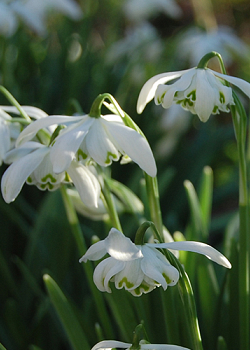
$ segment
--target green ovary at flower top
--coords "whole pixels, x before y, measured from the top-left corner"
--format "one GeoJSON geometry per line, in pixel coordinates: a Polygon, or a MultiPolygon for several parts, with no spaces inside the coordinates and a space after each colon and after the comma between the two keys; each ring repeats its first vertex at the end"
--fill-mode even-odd
{"type": "Polygon", "coordinates": [[[179,277],[179,273],[177,269],[169,263],[167,259],[157,248],[189,251],[199,253],[204,255],[210,259],[227,268],[231,268],[230,262],[220,253],[215,249],[208,245],[198,242],[177,242],[161,243],[157,244],[153,243],[148,243],[141,245],[137,245],[115,228],[112,228],[107,238],[92,245],[79,261],[84,262],[91,260],[95,261],[100,259],[107,253],[111,256],[99,263],[95,269],[93,278],[97,288],[101,291],[111,292],[109,282],[114,282],[116,288],[120,289],[124,287],[128,291],[135,296],[139,296],[143,293],[147,293],[151,291],[155,288],[161,286],[166,290],[168,286],[174,286],[178,281],[179,277]]]}
{"type": "Polygon", "coordinates": [[[156,166],[152,151],[146,139],[135,130],[125,125],[121,117],[115,114],[95,116],[84,115],[75,117],[63,116],[50,116],[34,122],[29,125],[20,135],[17,141],[17,145],[33,139],[38,131],[49,126],[62,124],[66,126],[56,138],[51,148],[50,158],[53,165],[53,171],[58,174],[66,170],[73,159],[77,157],[83,158],[90,157],[98,164],[102,166],[107,166],[111,164],[113,160],[118,161],[121,155],[127,155],[147,173],[152,177],[156,177],[156,166]]]}
{"type": "Polygon", "coordinates": [[[207,68],[199,68],[198,67],[176,72],[170,72],[157,75],[148,80],[141,89],[137,104],[137,109],[138,113],[142,113],[147,103],[151,101],[154,98],[156,104],[161,104],[164,108],[168,108],[173,104],[180,104],[184,109],[189,110],[192,114],[197,114],[201,121],[206,122],[211,114],[219,114],[221,111],[226,112],[230,111],[229,106],[234,104],[231,87],[224,85],[228,82],[237,87],[249,97],[250,97],[250,84],[244,80],[219,73],[207,68]],[[173,83],[165,85],[168,81],[173,83]]]}

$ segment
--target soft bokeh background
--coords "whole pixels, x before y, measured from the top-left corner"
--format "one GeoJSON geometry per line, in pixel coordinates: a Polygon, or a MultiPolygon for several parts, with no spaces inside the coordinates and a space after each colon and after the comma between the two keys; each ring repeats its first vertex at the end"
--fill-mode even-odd
{"type": "MultiPolygon", "coordinates": [[[[172,234],[176,231],[187,233],[190,226],[190,212],[183,182],[189,179],[199,191],[204,166],[209,166],[213,169],[214,177],[213,207],[208,242],[227,253],[226,234],[234,236],[237,226],[236,214],[238,202],[238,188],[237,151],[230,114],[213,115],[205,125],[197,118],[175,106],[166,111],[150,102],[141,116],[136,113],[136,102],[140,89],[146,80],[158,73],[187,69],[197,64],[202,55],[214,49],[223,55],[228,73],[250,81],[250,57],[249,53],[250,35],[250,3],[246,0],[215,0],[211,3],[205,0],[149,1],[82,0],[77,2],[61,1],[64,7],[57,6],[35,13],[44,0],[36,0],[30,8],[24,10],[22,0],[10,1],[0,0],[0,84],[7,88],[20,104],[36,106],[51,114],[71,114],[78,110],[88,114],[93,101],[99,93],[110,92],[146,134],[158,164],[158,176],[164,224],[172,234]]],[[[63,350],[70,348],[66,335],[46,293],[42,277],[47,272],[53,277],[70,301],[92,346],[98,339],[95,329],[98,319],[82,268],[78,261],[80,257],[67,222],[60,192],[48,193],[39,191],[36,187],[25,185],[17,200],[8,206],[0,197],[0,301],[0,341],[8,350],[43,349],[63,350]]],[[[112,176],[129,187],[143,200],[144,186],[140,169],[134,164],[123,165],[112,164],[112,176]]],[[[89,245],[93,234],[104,239],[110,227],[101,221],[93,221],[86,217],[80,216],[83,233],[89,245]]],[[[154,331],[149,331],[152,344],[166,341],[160,327],[162,320],[155,299],[148,299],[153,303],[149,312],[154,331]]],[[[137,225],[133,217],[125,213],[121,218],[125,233],[133,238],[137,225]]],[[[114,316],[113,323],[116,339],[130,341],[119,329],[114,316]]],[[[204,349],[213,349],[213,343],[209,343],[205,325],[208,320],[202,320],[201,325],[206,343],[204,349]]],[[[224,335],[233,350],[234,343],[226,321],[224,335]]],[[[127,334],[132,333],[141,316],[137,315],[128,325],[127,334]]],[[[125,310],[124,292],[120,291],[121,308],[125,310]]],[[[0,95],[0,105],[8,104],[5,97],[0,95]]],[[[133,308],[134,299],[129,297],[126,302],[133,308]]],[[[220,69],[215,61],[210,66],[214,69],[220,69]]],[[[7,166],[3,164],[0,168],[1,176],[7,166]]],[[[248,101],[243,97],[243,103],[248,107],[248,101]]]]}

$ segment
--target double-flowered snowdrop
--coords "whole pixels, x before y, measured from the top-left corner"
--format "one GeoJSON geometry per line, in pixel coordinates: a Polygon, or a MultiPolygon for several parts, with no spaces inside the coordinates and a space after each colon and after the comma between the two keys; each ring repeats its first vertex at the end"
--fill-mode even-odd
{"type": "Polygon", "coordinates": [[[230,262],[220,253],[212,247],[206,244],[192,241],[160,243],[146,243],[141,245],[137,245],[115,228],[112,228],[106,238],[92,245],[83,256],[79,262],[86,262],[90,260],[96,261],[101,259],[108,253],[110,256],[99,263],[95,269],[93,278],[98,290],[111,293],[110,282],[114,283],[117,289],[124,288],[135,296],[139,296],[143,293],[147,293],[151,291],[155,288],[161,286],[166,290],[168,286],[173,286],[178,282],[179,276],[179,272],[157,248],[166,249],[190,251],[205,255],[208,258],[227,268],[231,268],[230,262]]]}
{"type": "Polygon", "coordinates": [[[73,182],[80,196],[81,200],[89,206],[97,206],[98,201],[100,194],[100,185],[98,181],[88,168],[76,160],[72,160],[67,169],[67,172],[54,173],[50,157],[51,147],[33,141],[29,141],[6,154],[5,159],[5,163],[12,163],[8,168],[3,175],[1,183],[1,188],[4,200],[9,203],[15,200],[22,188],[25,182],[35,185],[40,189],[54,191],[63,183],[73,182]]]}
{"type": "Polygon", "coordinates": [[[156,164],[150,147],[147,141],[143,136],[133,129],[125,125],[122,119],[119,115],[113,114],[93,116],[88,114],[80,116],[50,116],[34,122],[27,127],[20,135],[17,141],[17,145],[21,145],[25,142],[32,140],[38,131],[42,128],[57,124],[58,125],[62,124],[66,126],[57,137],[51,146],[50,157],[53,167],[54,173],[60,173],[66,171],[74,158],[81,159],[92,158],[96,163],[102,166],[107,166],[111,164],[113,160],[118,161],[121,155],[127,155],[145,171],[152,177],[156,176],[156,164]]]}
{"type": "Polygon", "coordinates": [[[197,114],[201,121],[206,122],[211,114],[219,114],[221,111],[226,112],[230,111],[230,105],[234,104],[232,88],[226,85],[230,83],[238,88],[250,98],[250,84],[244,80],[219,73],[210,69],[199,66],[186,70],[175,72],[170,72],[157,75],[148,80],[141,89],[137,103],[137,112],[141,114],[147,103],[153,99],[157,105],[161,104],[164,108],[168,108],[173,104],[180,104],[184,109],[189,110],[192,114],[197,114]],[[171,84],[165,84],[169,82],[171,84]]]}
{"type": "MultiPolygon", "coordinates": [[[[105,340],[107,341],[102,341],[96,344],[91,350],[111,350],[115,348],[123,348],[127,350],[134,349],[136,348],[131,345],[133,344],[118,341],[110,340],[105,340]]],[[[139,343],[138,349],[145,350],[190,350],[186,348],[181,346],[176,345],[164,344],[151,344],[144,340],[141,340],[139,343]]]]}

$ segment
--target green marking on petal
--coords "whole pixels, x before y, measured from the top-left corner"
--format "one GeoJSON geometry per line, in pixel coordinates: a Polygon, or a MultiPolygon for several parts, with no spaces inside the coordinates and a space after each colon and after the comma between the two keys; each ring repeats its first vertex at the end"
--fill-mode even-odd
{"type": "Polygon", "coordinates": [[[105,164],[109,165],[109,163],[110,165],[112,161],[111,158],[116,159],[117,159],[117,158],[116,154],[112,154],[111,152],[107,152],[107,157],[105,161],[105,164]]]}
{"type": "Polygon", "coordinates": [[[127,277],[124,277],[118,284],[118,285],[121,289],[124,284],[125,284],[128,289],[131,289],[134,285],[134,284],[128,281],[127,277]]]}
{"type": "Polygon", "coordinates": [[[188,98],[192,101],[196,101],[196,90],[194,90],[188,94],[187,97],[188,98]]]}
{"type": "Polygon", "coordinates": [[[173,281],[164,273],[162,275],[167,283],[168,284],[169,284],[173,281]]]}
{"type": "Polygon", "coordinates": [[[88,155],[85,153],[80,149],[79,149],[77,153],[78,157],[78,160],[83,159],[83,160],[87,159],[88,155]]]}
{"type": "Polygon", "coordinates": [[[51,191],[54,189],[54,185],[49,182],[48,182],[44,184],[39,184],[36,186],[42,189],[42,190],[46,190],[47,189],[51,191]]]}
{"type": "Polygon", "coordinates": [[[149,291],[149,286],[146,284],[142,283],[141,285],[133,290],[136,295],[140,295],[142,291],[147,292],[149,291]]]}
{"type": "Polygon", "coordinates": [[[54,183],[56,183],[56,179],[50,174],[47,174],[46,176],[41,179],[41,182],[45,183],[46,182],[47,184],[48,181],[54,183]]]}
{"type": "Polygon", "coordinates": [[[26,181],[27,183],[32,184],[32,178],[29,176],[26,181]]]}
{"type": "Polygon", "coordinates": [[[224,94],[220,91],[220,98],[219,98],[221,103],[224,104],[225,104],[225,98],[224,94]]]}
{"type": "Polygon", "coordinates": [[[212,113],[213,114],[217,114],[218,110],[218,106],[214,106],[212,113]]]}

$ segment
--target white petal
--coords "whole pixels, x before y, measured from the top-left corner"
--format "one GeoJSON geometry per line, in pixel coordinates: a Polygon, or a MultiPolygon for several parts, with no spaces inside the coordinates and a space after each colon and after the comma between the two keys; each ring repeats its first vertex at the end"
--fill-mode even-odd
{"type": "Polygon", "coordinates": [[[88,118],[86,122],[84,118],[78,123],[74,124],[63,130],[62,134],[58,136],[53,146],[52,147],[50,156],[53,165],[53,169],[55,173],[59,173],[67,170],[70,164],[75,157],[78,150],[92,123],[92,119],[88,118]]]}
{"type": "Polygon", "coordinates": [[[50,116],[40,119],[37,120],[33,122],[24,129],[19,136],[16,142],[16,146],[18,146],[27,141],[31,140],[37,133],[40,129],[45,128],[52,125],[64,124],[66,123],[76,121],[74,122],[80,121],[82,117],[77,117],[61,116],[58,115],[54,116],[50,116]]]}
{"type": "Polygon", "coordinates": [[[124,287],[125,289],[129,291],[134,289],[138,287],[142,282],[144,278],[144,274],[141,269],[141,259],[137,259],[135,260],[126,262],[125,265],[124,269],[120,272],[116,274],[115,279],[115,285],[117,289],[120,289],[124,287]]]}
{"type": "Polygon", "coordinates": [[[139,95],[137,103],[137,113],[140,114],[144,109],[147,103],[151,101],[153,98],[155,94],[157,87],[159,84],[163,84],[167,82],[177,78],[181,76],[185,73],[189,71],[195,69],[193,68],[191,69],[185,70],[177,72],[172,72],[159,74],[153,77],[146,82],[142,88],[139,95]]]}
{"type": "Polygon", "coordinates": [[[67,170],[67,171],[73,182],[80,196],[82,201],[87,205],[91,207],[97,207],[99,197],[100,197],[101,188],[99,183],[95,176],[82,164],[78,162],[74,161],[73,160],[70,166],[67,170]]]}
{"type": "Polygon", "coordinates": [[[87,262],[88,260],[95,261],[101,259],[107,252],[105,245],[104,240],[100,240],[102,241],[99,241],[90,246],[86,253],[80,258],[79,262],[87,262]]]}
{"type": "Polygon", "coordinates": [[[250,83],[242,79],[235,77],[230,76],[223,74],[210,70],[213,74],[223,79],[236,86],[244,93],[249,97],[250,97],[250,83]]]}
{"type": "Polygon", "coordinates": [[[149,145],[147,141],[144,137],[134,130],[122,124],[103,121],[107,128],[109,134],[111,138],[114,142],[120,152],[123,154],[125,153],[147,173],[152,177],[155,177],[157,172],[155,160],[153,154],[149,145]]]}
{"type": "Polygon", "coordinates": [[[167,243],[151,244],[146,244],[146,245],[157,248],[165,248],[169,249],[186,251],[195,252],[204,255],[209,259],[227,268],[231,268],[231,265],[227,258],[222,254],[214,248],[204,243],[192,241],[183,241],[181,242],[171,242],[167,243]]]}
{"type": "Polygon", "coordinates": [[[36,168],[42,161],[45,156],[50,150],[46,147],[37,149],[37,150],[25,156],[11,164],[2,177],[1,188],[4,200],[8,203],[13,202],[21,190],[22,187],[29,176],[36,168]]]}
{"type": "Polygon", "coordinates": [[[144,344],[140,342],[141,348],[141,350],[188,350],[190,349],[180,346],[176,345],[162,344],[144,344]]]}
{"type": "Polygon", "coordinates": [[[19,147],[12,150],[6,153],[5,158],[5,163],[10,164],[19,159],[30,153],[39,148],[44,148],[44,145],[41,144],[37,142],[33,142],[31,141],[25,143],[19,147]]]}
{"type": "Polygon", "coordinates": [[[105,292],[111,293],[111,290],[109,286],[110,279],[116,274],[118,273],[124,268],[125,264],[124,262],[118,261],[116,260],[111,257],[104,260],[98,264],[94,271],[93,278],[94,282],[99,290],[103,292],[107,291],[105,292]]]}
{"type": "Polygon", "coordinates": [[[197,69],[196,91],[196,95],[195,110],[198,116],[202,122],[206,122],[212,113],[213,110],[217,100],[216,95],[217,91],[210,85],[207,79],[207,74],[206,70],[202,69],[197,69]]]}
{"type": "Polygon", "coordinates": [[[102,166],[106,166],[110,164],[114,160],[119,160],[119,152],[109,138],[106,132],[104,124],[102,122],[102,118],[100,118],[95,120],[86,138],[86,145],[89,156],[95,160],[98,164],[102,166]]]}
{"type": "MultiPolygon", "coordinates": [[[[48,116],[48,114],[39,108],[31,106],[21,106],[23,110],[27,113],[29,117],[36,119],[38,119],[43,118],[48,116]]],[[[16,107],[12,106],[1,106],[0,109],[1,107],[4,111],[20,115],[20,113],[18,109],[16,107]]]]}
{"type": "Polygon", "coordinates": [[[96,344],[91,350],[110,350],[114,348],[128,348],[133,345],[132,344],[121,342],[120,341],[106,340],[107,341],[102,341],[96,344]]]}
{"type": "Polygon", "coordinates": [[[109,233],[108,237],[104,240],[105,242],[106,249],[110,256],[120,261],[130,261],[136,259],[143,257],[142,256],[141,250],[128,238],[123,235],[120,231],[114,228],[112,228],[109,233]]]}
{"type": "Polygon", "coordinates": [[[162,253],[153,248],[148,247],[148,243],[147,245],[142,246],[142,252],[144,257],[141,264],[141,268],[145,275],[159,283],[165,291],[168,285],[174,285],[178,282],[179,276],[178,270],[169,263],[162,253]]]}
{"type": "Polygon", "coordinates": [[[6,153],[10,148],[10,133],[8,125],[3,121],[0,118],[0,166],[3,158],[4,159],[6,153]]]}

